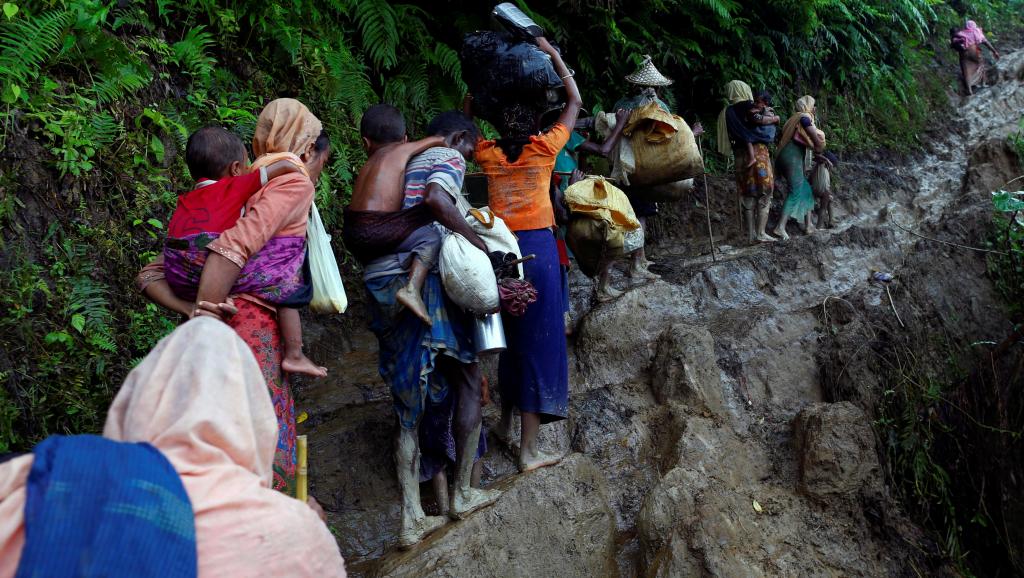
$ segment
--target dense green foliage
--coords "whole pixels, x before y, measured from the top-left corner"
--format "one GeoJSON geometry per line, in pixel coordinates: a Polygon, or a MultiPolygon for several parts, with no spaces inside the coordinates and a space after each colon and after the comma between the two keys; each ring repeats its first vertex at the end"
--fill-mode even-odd
{"type": "MultiPolygon", "coordinates": [[[[154,256],[177,193],[190,186],[180,151],[189,132],[215,122],[250,137],[259,108],[276,95],[301,98],[320,116],[333,139],[333,156],[317,196],[327,224],[333,227],[362,156],[356,124],[366,106],[383,99],[404,109],[414,133],[436,112],[458,105],[464,90],[457,51],[463,32],[488,26],[488,4],[464,1],[391,3],[384,0],[271,1],[235,0],[17,0],[4,3],[0,21],[0,99],[5,115],[0,140],[0,399],[0,451],[27,447],[51,432],[97,431],[114,384],[174,322],[137,297],[130,283],[138,267],[154,256]]],[[[928,42],[944,46],[944,26],[959,19],[953,6],[932,0],[835,0],[808,2],[770,0],[754,5],[728,0],[655,0],[621,3],[558,0],[535,15],[562,47],[577,70],[588,108],[606,108],[626,91],[621,80],[647,52],[677,83],[666,97],[692,120],[696,116],[711,122],[721,104],[719,86],[734,77],[774,90],[784,115],[794,94],[816,93],[831,143],[842,146],[914,146],[914,134],[955,78],[932,75],[922,90],[917,74],[933,61],[928,42]]],[[[1010,26],[1021,13],[1021,0],[986,0],[971,8],[989,29],[1010,26]]]]}

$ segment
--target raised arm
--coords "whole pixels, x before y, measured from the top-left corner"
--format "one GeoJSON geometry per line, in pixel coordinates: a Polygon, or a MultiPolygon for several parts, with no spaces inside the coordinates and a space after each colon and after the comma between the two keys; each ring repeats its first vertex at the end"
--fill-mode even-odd
{"type": "Polygon", "coordinates": [[[589,140],[581,144],[578,150],[582,152],[608,157],[620,140],[624,129],[633,111],[620,109],[615,112],[616,119],[616,123],[612,131],[601,145],[598,145],[589,140]]]}
{"type": "Polygon", "coordinates": [[[582,101],[580,93],[573,76],[564,62],[560,54],[549,42],[545,37],[537,37],[536,41],[539,48],[551,57],[555,71],[564,82],[567,96],[567,102],[558,120],[562,124],[571,129],[575,124],[579,111],[582,106],[582,101]]]}

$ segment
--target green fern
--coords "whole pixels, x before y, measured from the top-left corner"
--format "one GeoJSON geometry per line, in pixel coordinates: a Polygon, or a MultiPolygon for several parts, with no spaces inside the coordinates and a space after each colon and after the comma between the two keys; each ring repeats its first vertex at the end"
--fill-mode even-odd
{"type": "Polygon", "coordinates": [[[208,55],[208,49],[215,43],[213,35],[205,30],[204,26],[200,25],[189,30],[181,41],[175,43],[171,46],[172,60],[194,78],[205,80],[209,78],[213,71],[216,61],[208,55]]]}
{"type": "Polygon", "coordinates": [[[99,74],[90,90],[99,104],[106,104],[119,100],[126,96],[137,92],[149,84],[150,80],[149,76],[140,74],[131,67],[125,66],[117,70],[114,74],[108,75],[99,74]]]}
{"type": "Polygon", "coordinates": [[[397,53],[399,42],[399,32],[394,8],[385,0],[359,0],[355,7],[355,20],[362,35],[362,46],[369,55],[373,64],[379,68],[387,69],[396,65],[398,61],[397,53]]]}
{"type": "Polygon", "coordinates": [[[73,21],[74,15],[71,11],[58,10],[31,17],[7,22],[0,29],[0,71],[5,83],[11,81],[25,83],[38,77],[44,66],[54,55],[60,52],[66,31],[73,21]]]}

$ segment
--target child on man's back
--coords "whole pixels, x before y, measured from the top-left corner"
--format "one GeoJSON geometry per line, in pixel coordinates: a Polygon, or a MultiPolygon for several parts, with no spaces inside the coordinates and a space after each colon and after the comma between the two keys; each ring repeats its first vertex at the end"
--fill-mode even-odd
{"type": "Polygon", "coordinates": [[[423,206],[404,210],[406,168],[411,158],[433,147],[447,146],[443,136],[432,136],[409,143],[404,119],[400,111],[391,105],[379,104],[368,109],[362,118],[360,128],[364,147],[368,153],[368,159],[357,176],[350,203],[346,210],[346,246],[358,256],[386,253],[400,247],[394,240],[420,239],[416,246],[410,248],[413,255],[407,284],[396,292],[395,299],[428,325],[432,323],[421,294],[426,275],[436,262],[441,242],[440,235],[432,226],[433,219],[423,206]],[[401,233],[410,229],[414,230],[409,234],[401,233]]]}
{"type": "MultiPolygon", "coordinates": [[[[167,279],[179,300],[184,301],[183,295],[194,298],[206,253],[193,250],[203,248],[226,230],[231,228],[244,212],[246,202],[271,179],[288,173],[305,171],[305,167],[297,160],[282,160],[247,174],[248,154],[240,138],[222,127],[206,127],[197,131],[189,138],[186,149],[186,160],[191,176],[198,182],[195,189],[179,197],[177,206],[168,226],[168,236],[164,254],[167,265],[167,279]]],[[[282,364],[283,371],[320,377],[327,376],[326,368],[315,364],[303,354],[301,322],[296,306],[303,305],[301,297],[294,303],[288,301],[289,295],[280,295],[280,300],[275,299],[285,352],[282,364]]],[[[160,302],[172,310],[182,310],[182,303],[160,302]]]]}

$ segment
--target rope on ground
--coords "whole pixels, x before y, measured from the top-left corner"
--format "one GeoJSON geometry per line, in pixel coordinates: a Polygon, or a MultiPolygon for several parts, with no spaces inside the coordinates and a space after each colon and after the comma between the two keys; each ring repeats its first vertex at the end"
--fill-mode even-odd
{"type": "Polygon", "coordinates": [[[941,240],[923,235],[903,226],[893,218],[892,221],[896,226],[906,232],[923,239],[960,248],[980,252],[996,254],[1005,256],[1009,256],[1009,253],[995,250],[979,248],[941,240]]]}

